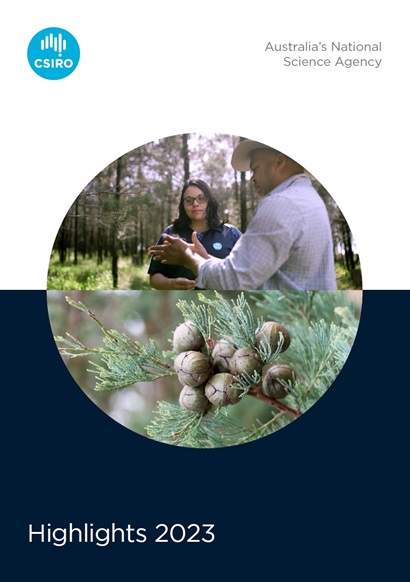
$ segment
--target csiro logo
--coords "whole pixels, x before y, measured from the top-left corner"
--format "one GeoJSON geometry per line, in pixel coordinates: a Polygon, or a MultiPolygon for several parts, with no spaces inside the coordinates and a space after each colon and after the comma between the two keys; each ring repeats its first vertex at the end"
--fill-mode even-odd
{"type": "Polygon", "coordinates": [[[74,71],[78,64],[80,57],[80,51],[78,43],[74,36],[66,30],[59,28],[54,27],[44,29],[37,33],[30,41],[27,54],[29,63],[34,72],[45,79],[54,80],[62,79],[68,76],[74,71]]]}

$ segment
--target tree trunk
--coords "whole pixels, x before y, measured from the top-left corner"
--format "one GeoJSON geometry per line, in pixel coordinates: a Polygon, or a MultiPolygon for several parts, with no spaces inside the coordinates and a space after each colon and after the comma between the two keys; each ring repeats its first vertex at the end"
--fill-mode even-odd
{"type": "Polygon", "coordinates": [[[60,235],[58,243],[59,256],[59,260],[61,264],[64,264],[66,260],[67,244],[66,227],[67,229],[67,217],[65,217],[63,221],[59,231],[60,235]]]}
{"type": "Polygon", "coordinates": [[[116,164],[116,179],[114,195],[113,220],[111,230],[112,256],[112,266],[113,288],[117,290],[118,284],[118,250],[119,220],[120,198],[120,187],[122,163],[122,159],[118,157],[116,164]]]}
{"type": "Polygon", "coordinates": [[[78,225],[79,203],[79,199],[78,196],[75,202],[74,213],[74,264],[77,265],[78,263],[78,225]]]}
{"type": "Polygon", "coordinates": [[[354,255],[352,247],[351,233],[347,223],[344,226],[344,231],[343,238],[345,254],[346,267],[349,272],[352,272],[354,268],[354,255]]]}
{"type": "Polygon", "coordinates": [[[189,134],[183,134],[182,137],[182,141],[183,145],[182,148],[183,152],[184,168],[184,181],[188,181],[190,177],[190,164],[189,153],[188,144],[189,134]]]}

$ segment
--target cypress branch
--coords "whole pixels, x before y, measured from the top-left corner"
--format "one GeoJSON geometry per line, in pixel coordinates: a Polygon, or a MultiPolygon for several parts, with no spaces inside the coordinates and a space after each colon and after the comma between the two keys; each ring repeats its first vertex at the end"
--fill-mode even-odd
{"type": "Polygon", "coordinates": [[[238,441],[247,442],[253,439],[253,432],[240,426],[224,415],[210,412],[195,415],[182,409],[178,406],[165,402],[159,402],[154,419],[146,428],[148,435],[156,440],[169,444],[180,446],[202,448],[213,448],[237,445],[238,441]]]}
{"type": "Polygon", "coordinates": [[[104,391],[120,389],[139,382],[149,382],[167,376],[175,375],[175,371],[172,365],[166,361],[165,354],[159,349],[154,340],[150,339],[146,346],[115,330],[108,331],[97,318],[95,314],[82,303],[66,297],[67,302],[72,306],[89,315],[102,331],[104,348],[98,348],[94,349],[85,347],[79,340],[68,334],[69,340],[59,336],[55,336],[55,341],[64,345],[60,350],[61,354],[71,358],[80,356],[99,355],[102,365],[92,361],[88,362],[95,368],[89,372],[96,372],[96,391],[104,391]]]}
{"type": "Polygon", "coordinates": [[[216,332],[223,338],[237,347],[255,346],[256,340],[256,334],[259,330],[263,322],[259,320],[256,322],[251,309],[242,292],[239,294],[237,300],[231,300],[230,302],[215,290],[216,299],[211,299],[200,293],[198,299],[208,304],[215,310],[216,314],[214,324],[216,332]]]}
{"type": "MultiPolygon", "coordinates": [[[[280,359],[280,363],[289,365],[295,371],[294,382],[281,382],[289,392],[280,400],[264,394],[261,389],[263,371],[236,375],[235,380],[243,392],[239,400],[239,407],[250,397],[267,405],[273,413],[263,423],[256,418],[249,429],[232,420],[231,410],[237,406],[230,405],[213,411],[207,410],[197,414],[168,402],[159,402],[153,418],[146,428],[147,435],[156,440],[178,446],[215,448],[248,442],[275,432],[299,417],[321,397],[336,378],[348,358],[358,328],[358,318],[352,305],[343,292],[270,292],[256,292],[246,301],[244,293],[239,293],[235,300],[228,300],[216,291],[214,298],[198,293],[197,302],[180,299],[176,305],[185,320],[191,320],[207,341],[203,350],[212,367],[211,349],[223,337],[236,348],[247,347],[258,352],[264,365],[280,359]],[[290,348],[283,352],[283,333],[274,349],[259,336],[257,344],[256,337],[266,319],[282,323],[291,334],[290,348]],[[250,301],[260,308],[265,317],[255,318],[250,301]]],[[[161,350],[152,338],[144,345],[115,330],[107,330],[88,307],[67,297],[67,302],[91,318],[102,331],[102,346],[97,348],[89,348],[71,334],[55,337],[61,354],[69,358],[83,356],[92,357],[90,372],[96,377],[95,391],[117,390],[140,382],[147,382],[176,374],[173,364],[174,353],[161,350]]]]}

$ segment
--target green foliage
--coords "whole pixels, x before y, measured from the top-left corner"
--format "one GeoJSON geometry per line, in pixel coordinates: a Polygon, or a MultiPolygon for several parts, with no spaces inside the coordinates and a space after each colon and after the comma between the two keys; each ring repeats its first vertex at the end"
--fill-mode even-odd
{"type": "Polygon", "coordinates": [[[198,299],[210,305],[215,311],[215,319],[214,323],[215,329],[221,338],[225,339],[233,345],[238,347],[254,346],[256,339],[256,327],[260,328],[261,323],[256,321],[249,305],[247,302],[243,293],[239,294],[238,299],[229,301],[223,297],[220,293],[215,292],[215,299],[211,299],[200,293],[198,299]]]}
{"type": "Polygon", "coordinates": [[[151,339],[145,347],[136,341],[131,342],[128,337],[113,330],[104,336],[103,340],[106,349],[100,351],[103,366],[92,362],[95,367],[97,374],[96,390],[102,391],[119,389],[140,382],[148,382],[169,375],[174,375],[175,373],[171,365],[161,361],[162,354],[151,339]]]}
{"type": "MultiPolygon", "coordinates": [[[[295,372],[294,382],[287,384],[289,391],[287,397],[277,400],[260,392],[261,377],[257,372],[243,375],[238,381],[243,391],[240,404],[196,415],[168,402],[159,402],[152,421],[146,427],[147,434],[153,439],[173,445],[203,448],[229,446],[250,441],[272,433],[287,425],[309,409],[326,391],[334,381],[344,365],[355,339],[359,320],[361,296],[343,292],[292,292],[268,291],[251,293],[247,298],[241,292],[229,300],[220,293],[214,291],[214,295],[195,294],[196,300],[181,299],[175,303],[185,320],[192,320],[208,340],[208,352],[216,339],[229,338],[236,346],[256,348],[255,335],[265,321],[276,321],[284,324],[291,336],[291,346],[284,352],[264,353],[264,362],[279,359],[280,363],[290,365],[295,372]],[[255,399],[269,413],[254,416],[253,425],[245,427],[232,414],[232,409],[249,406],[255,399]],[[256,318],[254,312],[265,314],[256,318]]],[[[175,353],[161,351],[152,338],[144,345],[115,330],[107,330],[98,320],[95,314],[81,302],[66,298],[70,305],[90,317],[100,328],[103,336],[101,348],[89,348],[71,335],[56,337],[62,354],[70,358],[81,356],[92,357],[92,370],[96,376],[96,391],[112,391],[141,382],[149,382],[157,378],[176,375],[172,363],[175,353]]]]}
{"type": "Polygon", "coordinates": [[[323,319],[318,322],[312,322],[307,333],[296,336],[293,346],[292,361],[292,366],[300,371],[298,375],[299,380],[294,384],[292,395],[287,398],[292,398],[297,404],[300,410],[304,412],[320,398],[334,381],[342,368],[350,352],[351,346],[341,328],[333,323],[327,324],[323,319]]]}
{"type": "Polygon", "coordinates": [[[356,289],[361,289],[361,286],[356,286],[349,271],[346,267],[341,259],[335,261],[335,265],[337,288],[341,290],[356,289]]]}
{"type": "Polygon", "coordinates": [[[92,362],[96,372],[96,390],[100,391],[115,390],[140,382],[148,382],[167,375],[175,375],[172,365],[164,361],[164,354],[159,350],[154,341],[150,340],[145,347],[138,342],[130,340],[127,336],[114,330],[108,331],[98,320],[95,315],[81,302],[74,301],[67,297],[67,301],[74,307],[90,316],[99,326],[103,333],[103,341],[104,347],[96,349],[90,349],[85,347],[75,338],[70,335],[68,340],[59,336],[55,337],[56,342],[63,344],[61,351],[62,355],[69,357],[76,357],[80,355],[87,356],[94,354],[101,357],[102,365],[92,362]]]}
{"type": "Polygon", "coordinates": [[[292,321],[292,325],[300,325],[304,326],[311,321],[318,321],[322,319],[328,323],[335,322],[340,322],[344,325],[357,327],[360,309],[358,298],[362,295],[358,292],[310,291],[289,291],[285,293],[280,291],[264,291],[253,295],[256,304],[264,309],[267,317],[287,325],[292,321]]]}
{"type": "Polygon", "coordinates": [[[223,414],[208,412],[204,414],[193,414],[167,402],[160,402],[155,413],[156,417],[147,428],[148,435],[156,440],[168,444],[180,446],[200,448],[215,448],[223,446],[230,446],[253,440],[254,433],[238,425],[223,414]]]}
{"type": "MultiPolygon", "coordinates": [[[[49,265],[47,287],[53,290],[109,290],[113,289],[113,279],[111,269],[111,262],[108,258],[100,264],[96,264],[96,259],[86,259],[80,258],[75,265],[73,260],[67,261],[62,265],[59,261],[57,255],[53,253],[49,265]]],[[[132,257],[121,257],[119,260],[119,287],[122,289],[151,289],[147,273],[148,267],[148,259],[144,264],[136,266],[132,264],[132,257]]]]}

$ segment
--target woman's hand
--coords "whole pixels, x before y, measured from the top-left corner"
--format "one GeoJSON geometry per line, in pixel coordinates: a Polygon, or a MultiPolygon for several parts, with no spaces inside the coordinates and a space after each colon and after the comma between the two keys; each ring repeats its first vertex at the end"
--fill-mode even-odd
{"type": "Polygon", "coordinates": [[[179,278],[172,279],[174,286],[173,288],[176,290],[186,290],[195,289],[196,285],[196,280],[192,280],[181,277],[177,277],[179,278]]]}
{"type": "Polygon", "coordinates": [[[197,237],[197,233],[194,231],[192,235],[192,239],[193,243],[191,246],[191,250],[196,253],[202,257],[206,259],[210,258],[210,256],[207,252],[205,248],[199,241],[197,237]]]}
{"type": "Polygon", "coordinates": [[[180,277],[176,278],[171,278],[167,277],[161,273],[157,273],[150,275],[150,283],[153,288],[159,290],[188,290],[196,288],[196,280],[192,280],[187,278],[180,277]]]}

